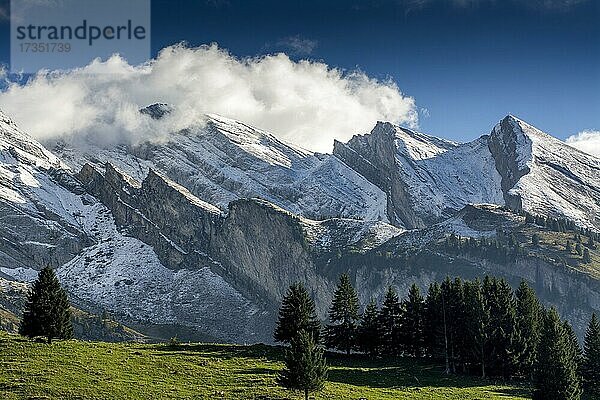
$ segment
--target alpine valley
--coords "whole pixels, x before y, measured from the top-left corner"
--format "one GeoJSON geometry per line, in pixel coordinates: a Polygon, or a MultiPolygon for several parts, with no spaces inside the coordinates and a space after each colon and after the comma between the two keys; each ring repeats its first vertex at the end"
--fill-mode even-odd
{"type": "MultiPolygon", "coordinates": [[[[503,277],[516,286],[524,278],[547,304],[553,304],[582,334],[592,310],[600,313],[600,251],[597,244],[600,227],[600,159],[575,149],[513,116],[504,117],[488,134],[468,143],[456,143],[379,121],[370,133],[353,137],[348,143],[335,142],[332,154],[314,153],[283,142],[270,133],[226,117],[207,115],[205,122],[178,132],[166,132],[161,140],[100,146],[84,139],[40,143],[20,130],[8,116],[0,114],[0,313],[14,318],[19,315],[27,285],[45,264],[54,267],[73,304],[84,314],[109,313],[124,333],[110,338],[118,341],[142,334],[150,338],[162,339],[177,335],[180,339],[238,342],[270,342],[280,300],[291,282],[303,282],[312,294],[320,316],[324,321],[339,274],[348,271],[364,305],[372,297],[380,302],[389,284],[403,296],[414,281],[425,291],[430,283],[449,276],[469,279],[489,274],[503,277]],[[581,248],[589,250],[590,260],[582,256],[581,248]],[[577,244],[578,252],[571,249],[566,242],[577,244]]],[[[170,105],[154,104],[141,110],[143,117],[158,120],[171,113],[170,105]]]]}

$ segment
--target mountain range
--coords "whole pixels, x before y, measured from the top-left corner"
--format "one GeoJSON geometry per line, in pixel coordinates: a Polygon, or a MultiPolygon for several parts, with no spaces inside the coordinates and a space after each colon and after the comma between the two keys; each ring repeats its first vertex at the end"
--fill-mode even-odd
{"type": "MultiPolygon", "coordinates": [[[[581,333],[591,310],[600,311],[600,252],[591,246],[592,263],[583,263],[580,254],[564,251],[565,244],[579,233],[600,233],[600,159],[571,147],[514,116],[504,117],[489,133],[469,143],[456,143],[379,121],[370,133],[355,136],[346,143],[335,142],[332,154],[315,153],[281,141],[274,134],[222,116],[207,115],[205,121],[178,132],[168,132],[159,140],[98,146],[91,138],[40,143],[20,130],[10,118],[0,112],[0,282],[31,281],[43,265],[54,266],[74,305],[89,312],[109,311],[120,323],[163,337],[175,336],[233,342],[270,342],[278,304],[290,283],[303,281],[315,299],[319,316],[325,319],[339,273],[349,272],[364,304],[371,298],[381,300],[388,285],[395,286],[403,296],[414,281],[425,291],[429,283],[447,276],[469,278],[491,274],[505,277],[513,285],[525,278],[546,303],[556,305],[581,333]],[[484,251],[457,250],[447,246],[449,236],[500,243],[517,240],[519,251],[504,257],[484,251]],[[526,216],[566,221],[572,229],[559,231],[526,216]],[[542,237],[540,245],[531,243],[534,233],[542,237]]],[[[169,104],[154,104],[141,110],[143,118],[160,119],[171,113],[169,104]]]]}

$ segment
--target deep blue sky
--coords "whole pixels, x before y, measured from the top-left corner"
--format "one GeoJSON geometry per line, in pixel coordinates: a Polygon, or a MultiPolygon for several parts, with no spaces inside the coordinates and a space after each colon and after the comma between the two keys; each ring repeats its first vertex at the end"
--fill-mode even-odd
{"type": "MultiPolygon", "coordinates": [[[[197,45],[214,42],[238,56],[251,56],[285,50],[293,57],[321,60],[332,66],[348,69],[358,68],[379,79],[392,78],[404,93],[414,97],[418,106],[428,109],[429,117],[420,115],[421,131],[456,140],[467,140],[486,132],[505,114],[512,113],[558,137],[565,138],[584,129],[600,129],[600,0],[465,0],[327,1],[240,1],[228,0],[196,1],[154,0],[152,4],[152,47],[154,54],[165,46],[182,41],[197,45]],[[288,43],[291,36],[301,44],[313,45],[312,51],[295,49],[288,43]]],[[[8,21],[1,21],[0,62],[9,62],[8,21]]]]}

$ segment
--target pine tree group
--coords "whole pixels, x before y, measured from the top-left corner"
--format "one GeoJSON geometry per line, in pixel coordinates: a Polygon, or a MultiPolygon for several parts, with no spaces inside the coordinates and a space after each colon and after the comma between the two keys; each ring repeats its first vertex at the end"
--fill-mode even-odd
{"type": "Polygon", "coordinates": [[[69,339],[73,337],[73,331],[71,320],[70,306],[66,292],[62,288],[53,270],[49,267],[44,267],[40,272],[28,295],[19,332],[20,334],[31,338],[36,337],[45,337],[49,344],[54,339],[69,339]]]}
{"type": "MultiPolygon", "coordinates": [[[[600,321],[593,315],[586,335],[583,353],[570,323],[561,320],[555,309],[545,310],[532,288],[523,280],[514,292],[506,280],[490,277],[468,281],[446,278],[442,283],[431,283],[424,299],[417,285],[411,285],[406,298],[401,300],[393,286],[388,287],[380,309],[372,299],[360,316],[358,296],[348,275],[344,274],[340,278],[329,313],[330,324],[326,327],[325,344],[330,348],[344,352],[359,351],[371,357],[392,356],[428,357],[445,363],[447,373],[471,374],[504,379],[519,379],[535,383],[534,399],[579,400],[583,390],[593,398],[600,395],[600,321]]],[[[286,359],[287,371],[322,371],[317,341],[319,326],[313,302],[302,285],[292,285],[283,300],[275,336],[277,340],[293,345],[286,359]],[[303,333],[301,340],[297,333],[303,333]]],[[[315,387],[304,383],[305,388],[317,387],[318,379],[314,377],[315,387]]],[[[293,386],[291,377],[286,375],[289,387],[293,386]]],[[[301,376],[300,372],[288,373],[301,376]]]]}

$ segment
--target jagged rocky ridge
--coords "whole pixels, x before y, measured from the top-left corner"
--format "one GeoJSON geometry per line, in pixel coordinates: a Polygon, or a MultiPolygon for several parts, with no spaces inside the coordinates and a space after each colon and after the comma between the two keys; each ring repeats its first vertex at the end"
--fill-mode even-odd
{"type": "Polygon", "coordinates": [[[335,142],[333,153],[384,191],[388,197],[388,215],[392,221],[410,228],[421,228],[449,217],[466,205],[472,203],[487,203],[505,205],[516,211],[523,210],[533,213],[572,220],[584,227],[600,231],[600,159],[573,148],[513,116],[508,116],[495,126],[491,133],[466,144],[456,144],[387,123],[378,123],[370,134],[354,136],[348,143],[335,142]]]}
{"type": "MultiPolygon", "coordinates": [[[[3,156],[0,206],[5,207],[2,268],[5,277],[29,280],[44,262],[55,266],[73,301],[85,309],[108,309],[123,322],[170,327],[169,333],[193,330],[204,338],[241,342],[270,341],[277,305],[290,282],[303,281],[315,297],[320,316],[325,318],[331,295],[339,272],[350,272],[365,303],[371,296],[380,299],[390,283],[403,293],[413,281],[423,287],[448,275],[470,278],[488,273],[507,277],[515,285],[521,277],[534,284],[544,300],[555,305],[580,328],[589,311],[600,309],[598,281],[594,272],[553,261],[554,253],[534,250],[502,264],[485,258],[447,253],[437,245],[450,233],[479,238],[517,232],[526,243],[530,227],[514,211],[524,209],[537,214],[565,217],[584,227],[598,229],[598,159],[575,150],[509,115],[488,134],[468,144],[456,144],[382,122],[368,135],[354,137],[348,144],[336,143],[333,155],[314,154],[282,142],[266,132],[223,117],[210,116],[205,124],[170,135],[166,141],[82,150],[67,142],[54,148],[60,160],[24,134],[5,116],[1,124],[3,154],[20,153],[19,158],[3,156]],[[10,219],[14,209],[25,215],[27,226],[10,219]],[[53,234],[38,237],[49,225],[53,234]],[[470,203],[492,203],[496,206],[474,206],[470,203]]],[[[144,109],[149,118],[160,119],[169,114],[169,106],[157,105],[144,109]]]]}

